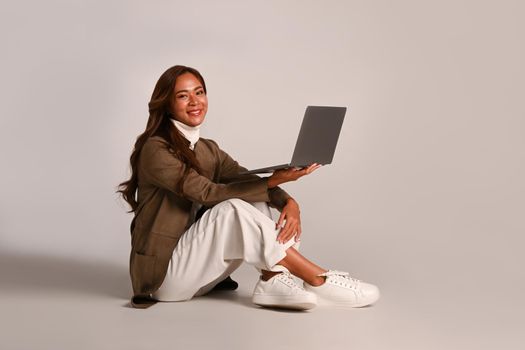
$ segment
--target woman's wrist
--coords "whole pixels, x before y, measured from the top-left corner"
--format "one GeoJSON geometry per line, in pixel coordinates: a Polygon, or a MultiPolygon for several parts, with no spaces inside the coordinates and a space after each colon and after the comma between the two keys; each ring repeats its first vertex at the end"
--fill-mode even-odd
{"type": "Polygon", "coordinates": [[[275,179],[270,176],[270,177],[267,178],[267,180],[268,188],[270,189],[275,187],[278,186],[278,185],[275,180],[275,179]]]}

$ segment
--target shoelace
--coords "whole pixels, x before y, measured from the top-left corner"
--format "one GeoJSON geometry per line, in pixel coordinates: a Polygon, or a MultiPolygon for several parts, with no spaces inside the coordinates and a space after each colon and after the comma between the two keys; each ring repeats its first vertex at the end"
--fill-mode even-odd
{"type": "Polygon", "coordinates": [[[294,279],[292,277],[289,271],[281,271],[283,272],[279,274],[275,277],[277,278],[284,283],[290,286],[290,287],[299,289],[304,290],[304,288],[296,283],[294,279]]]}
{"type": "Polygon", "coordinates": [[[348,288],[352,289],[357,290],[361,281],[357,279],[350,277],[348,272],[339,271],[335,270],[330,270],[327,272],[321,274],[317,276],[327,276],[327,282],[329,278],[332,283],[348,288]]]}

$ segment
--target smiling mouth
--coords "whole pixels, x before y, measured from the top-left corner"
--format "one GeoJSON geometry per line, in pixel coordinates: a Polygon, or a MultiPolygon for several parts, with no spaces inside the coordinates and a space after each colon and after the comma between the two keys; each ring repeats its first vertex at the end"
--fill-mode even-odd
{"type": "Polygon", "coordinates": [[[192,111],[188,111],[187,114],[191,116],[199,116],[201,114],[202,110],[194,110],[192,111]]]}

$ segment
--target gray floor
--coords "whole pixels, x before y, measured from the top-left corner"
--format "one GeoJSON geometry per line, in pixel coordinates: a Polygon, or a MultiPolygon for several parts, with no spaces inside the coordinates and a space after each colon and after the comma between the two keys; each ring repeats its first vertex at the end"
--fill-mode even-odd
{"type": "Polygon", "coordinates": [[[524,328],[522,290],[508,287],[513,284],[488,274],[481,285],[469,285],[422,275],[419,283],[393,279],[383,279],[381,287],[383,296],[378,304],[368,308],[345,310],[329,308],[319,308],[306,312],[279,311],[255,307],[250,301],[250,294],[257,277],[252,267],[244,265],[232,275],[241,283],[238,291],[217,293],[181,303],[161,303],[147,310],[136,310],[129,307],[128,298],[130,289],[126,266],[94,261],[77,261],[66,258],[2,253],[0,257],[1,285],[0,293],[1,327],[0,348],[7,350],[16,349],[284,349],[494,349],[522,349],[524,337],[520,335],[524,328]],[[411,288],[419,284],[422,288],[411,288]]]}

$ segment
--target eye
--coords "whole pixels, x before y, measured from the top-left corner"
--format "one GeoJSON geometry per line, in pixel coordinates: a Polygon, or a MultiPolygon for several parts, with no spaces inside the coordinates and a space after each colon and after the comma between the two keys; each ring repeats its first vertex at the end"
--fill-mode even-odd
{"type": "Polygon", "coordinates": [[[196,95],[201,95],[205,94],[204,90],[198,90],[196,93],[196,95]]]}
{"type": "Polygon", "coordinates": [[[188,95],[184,94],[179,94],[178,96],[177,94],[177,99],[184,99],[188,97],[188,95]]]}

